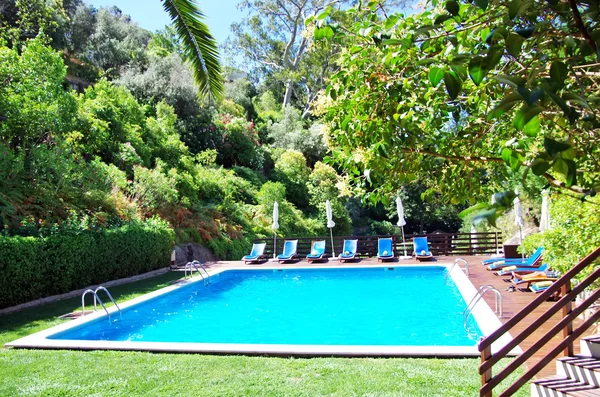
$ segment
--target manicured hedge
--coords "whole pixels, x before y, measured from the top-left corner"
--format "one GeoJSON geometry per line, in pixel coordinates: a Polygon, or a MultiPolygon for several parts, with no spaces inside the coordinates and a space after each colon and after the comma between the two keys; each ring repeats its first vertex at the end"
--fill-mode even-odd
{"type": "Polygon", "coordinates": [[[0,309],[48,296],[67,292],[107,281],[139,274],[169,265],[171,252],[174,242],[174,232],[166,223],[154,220],[141,223],[132,223],[118,228],[66,234],[57,234],[46,237],[38,237],[0,236],[0,309]]]}

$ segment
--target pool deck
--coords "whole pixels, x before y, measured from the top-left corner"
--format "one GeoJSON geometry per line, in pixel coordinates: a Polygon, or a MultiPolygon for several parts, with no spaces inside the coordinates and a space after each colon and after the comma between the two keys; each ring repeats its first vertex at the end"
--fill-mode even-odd
{"type": "MultiPolygon", "coordinates": [[[[469,278],[477,290],[481,285],[491,284],[502,293],[504,317],[499,320],[504,324],[515,314],[534,299],[537,295],[532,292],[524,292],[519,290],[512,292],[507,291],[509,284],[500,277],[495,275],[482,264],[482,260],[490,258],[487,256],[465,256],[463,257],[469,264],[469,278]]],[[[560,320],[560,311],[548,321],[542,327],[527,338],[518,346],[525,351],[560,320]]],[[[206,268],[238,268],[242,267],[257,268],[276,265],[277,262],[265,262],[261,264],[251,264],[245,265],[240,261],[221,261],[207,264],[206,268]]],[[[331,260],[327,261],[309,264],[306,260],[293,262],[289,265],[307,267],[334,266],[340,262],[331,260]]],[[[550,350],[552,345],[548,344],[525,363],[528,367],[537,363],[550,350]]],[[[365,258],[354,262],[348,262],[340,265],[347,266],[364,266],[381,264],[374,258],[365,258]]],[[[535,378],[541,378],[554,375],[556,370],[556,363],[552,360],[535,378]]],[[[545,302],[527,318],[535,318],[543,313],[551,306],[553,302],[545,302]]],[[[416,265],[422,263],[412,259],[397,260],[388,263],[396,266],[401,265],[416,265]]],[[[435,260],[439,263],[452,263],[458,257],[448,256],[438,256],[435,260]]],[[[523,330],[529,322],[522,322],[510,332],[514,335],[523,330]]],[[[486,294],[484,297],[489,306],[493,309],[495,304],[493,294],[486,294]]],[[[552,339],[558,343],[561,339],[560,334],[552,339]]],[[[579,353],[579,343],[575,343],[575,352],[579,353]]],[[[421,262],[430,264],[436,262],[421,262]]]]}

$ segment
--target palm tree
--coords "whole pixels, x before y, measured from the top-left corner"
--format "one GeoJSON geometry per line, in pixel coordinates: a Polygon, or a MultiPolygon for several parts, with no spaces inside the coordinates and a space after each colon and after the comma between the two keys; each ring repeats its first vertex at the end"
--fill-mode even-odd
{"type": "Polygon", "coordinates": [[[191,62],[195,81],[199,89],[199,96],[203,99],[210,97],[217,100],[224,95],[224,86],[222,73],[216,41],[210,32],[207,25],[203,22],[204,15],[198,8],[193,0],[163,0],[163,7],[169,15],[182,42],[186,57],[191,62]]]}

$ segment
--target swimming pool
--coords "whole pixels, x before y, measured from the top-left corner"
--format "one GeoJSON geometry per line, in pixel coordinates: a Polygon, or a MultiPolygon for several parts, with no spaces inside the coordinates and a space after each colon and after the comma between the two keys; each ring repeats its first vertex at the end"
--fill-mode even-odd
{"type": "MultiPolygon", "coordinates": [[[[364,268],[289,268],[225,270],[213,275],[209,285],[199,282],[188,283],[156,294],[137,303],[123,306],[122,316],[114,315],[112,323],[104,316],[97,314],[92,319],[82,319],[50,330],[37,339],[37,347],[98,349],[104,348],[142,350],[224,352],[312,355],[328,354],[357,355],[477,355],[476,343],[489,327],[490,317],[481,306],[476,308],[465,330],[462,313],[466,305],[464,274],[454,267],[449,278],[444,277],[448,271],[445,266],[383,266],[364,268]]],[[[16,347],[26,347],[21,340],[10,344],[16,347]]],[[[492,318],[499,324],[492,312],[492,318]]]]}

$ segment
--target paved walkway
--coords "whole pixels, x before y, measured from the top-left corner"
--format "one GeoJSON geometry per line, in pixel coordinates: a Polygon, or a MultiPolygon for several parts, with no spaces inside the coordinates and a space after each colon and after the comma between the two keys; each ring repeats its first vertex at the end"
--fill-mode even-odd
{"type": "MultiPolygon", "coordinates": [[[[506,289],[510,284],[486,269],[482,264],[482,260],[489,257],[478,256],[462,257],[469,263],[470,279],[476,288],[490,283],[501,292],[503,299],[503,308],[504,314],[501,320],[503,324],[537,296],[532,292],[515,291],[511,292],[506,289]]],[[[521,349],[525,351],[560,320],[560,311],[548,321],[539,330],[523,341],[520,345],[521,349]]],[[[262,264],[255,264],[245,265],[239,261],[222,261],[209,264],[208,268],[221,267],[238,267],[259,268],[263,266],[271,266],[278,264],[275,262],[266,262],[262,264]]],[[[532,319],[544,312],[551,306],[553,302],[547,302],[542,305],[516,327],[512,333],[516,334],[524,329],[532,319]]],[[[548,344],[525,363],[527,367],[534,365],[552,348],[552,344],[548,344]]],[[[555,374],[555,364],[553,359],[535,378],[541,378],[555,374]]],[[[331,266],[340,263],[336,261],[308,264],[306,260],[293,263],[294,266],[302,265],[308,267],[331,266]]],[[[344,264],[348,266],[365,266],[379,264],[375,258],[367,258],[357,262],[344,264]]],[[[438,263],[452,263],[457,257],[436,257],[438,263]]],[[[403,264],[410,265],[419,264],[415,259],[396,261],[395,265],[403,264]]],[[[485,299],[493,310],[494,306],[494,294],[486,294],[485,299]]],[[[552,340],[559,343],[561,333],[552,340]]],[[[578,342],[575,346],[575,352],[580,351],[578,342]]]]}

